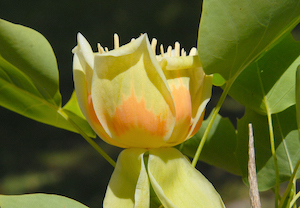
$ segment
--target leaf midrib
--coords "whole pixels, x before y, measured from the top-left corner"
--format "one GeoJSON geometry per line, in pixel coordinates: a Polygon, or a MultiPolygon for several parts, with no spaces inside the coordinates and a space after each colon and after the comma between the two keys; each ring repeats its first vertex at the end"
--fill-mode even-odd
{"type": "MultiPolygon", "coordinates": [[[[40,98],[42,98],[47,101],[46,99],[41,93],[39,89],[36,85],[42,86],[40,84],[40,83],[33,80],[23,71],[21,70],[13,64],[5,59],[5,58],[0,55],[0,60],[3,59],[1,60],[7,63],[5,64],[7,64],[15,70],[21,75],[24,80],[25,78],[27,82],[31,84],[31,88],[32,86],[40,96],[40,98]]],[[[47,90],[43,90],[44,93],[48,95],[48,98],[51,98],[50,101],[54,103],[52,104],[56,104],[56,103],[54,99],[49,93],[47,90]]],[[[14,82],[13,80],[5,70],[2,71],[7,75],[7,76],[11,82],[12,83],[14,84],[14,82]]],[[[15,85],[17,88],[21,89],[23,88],[18,87],[15,85]]],[[[49,101],[48,103],[50,103],[49,101]]]]}
{"type": "Polygon", "coordinates": [[[1,90],[7,86],[13,89],[15,89],[15,91],[19,91],[27,95],[33,99],[33,100],[37,100],[41,103],[42,103],[50,108],[51,108],[57,111],[60,107],[61,106],[57,106],[49,102],[41,97],[35,95],[21,88],[20,88],[13,84],[8,82],[0,77],[1,81],[2,79],[4,83],[8,83],[7,84],[2,86],[2,88],[0,88],[0,93],[1,91],[1,90]]]}
{"type": "MultiPolygon", "coordinates": [[[[267,100],[267,96],[266,96],[264,87],[259,71],[259,67],[257,61],[256,64],[257,74],[261,88],[262,95],[263,97],[263,101],[267,114],[271,114],[271,118],[272,117],[272,113],[270,108],[269,107],[267,100]]],[[[278,116],[279,115],[275,114],[278,121],[280,134],[281,136],[281,140],[283,143],[285,152],[288,159],[289,167],[292,174],[293,171],[292,162],[290,157],[289,154],[288,150],[286,146],[282,132],[282,129],[279,121],[278,116]]],[[[271,121],[267,121],[274,123],[272,118],[272,120],[271,121]]],[[[274,134],[274,139],[276,139],[275,136],[274,134]]],[[[272,123],[273,129],[274,127],[272,123]]]]}

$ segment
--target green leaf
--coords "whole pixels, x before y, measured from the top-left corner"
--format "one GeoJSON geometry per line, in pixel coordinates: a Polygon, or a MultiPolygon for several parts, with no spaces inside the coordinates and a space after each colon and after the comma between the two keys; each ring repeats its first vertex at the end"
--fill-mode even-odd
{"type": "Polygon", "coordinates": [[[225,80],[220,74],[216,73],[214,74],[213,75],[213,85],[217,86],[221,86],[225,84],[226,81],[225,80]]]}
{"type": "Polygon", "coordinates": [[[28,194],[24,195],[0,195],[0,207],[3,208],[55,208],[88,208],[88,207],[72,199],[62,196],[50,194],[28,194]]]}
{"type": "Polygon", "coordinates": [[[75,91],[74,91],[70,99],[66,105],[62,108],[63,112],[67,114],[70,119],[74,122],[89,136],[95,138],[96,136],[95,132],[92,129],[82,113],[79,106],[77,101],[77,97],[75,91]]]}
{"type": "MultiPolygon", "coordinates": [[[[267,116],[259,114],[247,107],[245,115],[242,119],[238,121],[238,142],[236,154],[239,156],[238,159],[243,175],[243,179],[247,182],[248,144],[248,124],[252,122],[254,135],[254,141],[256,160],[257,175],[259,190],[262,191],[272,188],[276,182],[276,178],[273,158],[271,152],[270,139],[267,116]]],[[[282,112],[272,115],[274,134],[275,139],[276,153],[278,161],[280,183],[289,180],[292,174],[294,168],[300,156],[300,142],[298,138],[298,132],[296,123],[295,104],[282,112]]],[[[300,171],[297,171],[296,179],[300,177],[300,171]]]]}
{"type": "MultiPolygon", "coordinates": [[[[60,114],[61,108],[61,96],[59,90],[59,80],[56,59],[51,46],[45,38],[41,34],[34,30],[26,27],[8,22],[0,19],[0,105],[8,109],[34,120],[60,128],[75,132],[77,131],[64,116],[60,114]]],[[[65,107],[66,114],[79,126],[90,136],[95,137],[95,133],[91,129],[74,104],[77,100],[73,100],[70,104],[65,107]]]]}
{"type": "Polygon", "coordinates": [[[300,42],[296,42],[291,35],[288,35],[279,43],[258,60],[245,69],[234,82],[228,94],[245,106],[250,108],[261,114],[266,114],[268,110],[271,114],[280,112],[295,104],[295,75],[297,66],[300,64],[300,42]]]}
{"type": "Polygon", "coordinates": [[[299,133],[300,131],[300,64],[297,68],[296,73],[296,108],[297,122],[299,133]]]}
{"type": "MultiPolygon", "coordinates": [[[[200,160],[212,165],[219,167],[225,170],[234,174],[241,175],[240,168],[236,157],[235,152],[237,144],[237,137],[235,129],[231,123],[228,118],[223,118],[218,114],[210,131],[207,139],[200,156],[200,160]]],[[[178,146],[179,150],[184,154],[190,157],[194,157],[194,155],[201,140],[201,139],[211,117],[211,114],[202,124],[200,129],[193,137],[182,144],[178,146]]]]}
{"type": "Polygon", "coordinates": [[[43,98],[53,105],[59,106],[61,103],[61,96],[59,92],[59,79],[56,59],[51,46],[45,38],[39,33],[27,27],[11,23],[0,19],[0,53],[3,59],[5,60],[20,73],[22,73],[34,86],[39,93],[41,98],[43,98]]]}
{"type": "Polygon", "coordinates": [[[227,80],[243,71],[247,66],[293,29],[300,20],[300,5],[299,0],[271,0],[267,1],[255,0],[205,0],[203,4],[203,8],[199,30],[198,47],[200,59],[204,69],[207,74],[219,73],[227,80]]]}
{"type": "Polygon", "coordinates": [[[0,56],[0,105],[6,108],[22,115],[43,123],[71,130],[74,128],[56,111],[61,107],[54,102],[49,102],[42,96],[33,82],[26,74],[5,60],[0,56]]]}
{"type": "Polygon", "coordinates": [[[61,106],[61,96],[58,90],[58,71],[55,56],[51,47],[47,40],[39,33],[29,28],[23,26],[10,23],[3,20],[0,20],[0,101],[0,105],[22,115],[41,122],[59,127],[62,126],[68,129],[72,129],[69,123],[56,112],[61,106]]]}

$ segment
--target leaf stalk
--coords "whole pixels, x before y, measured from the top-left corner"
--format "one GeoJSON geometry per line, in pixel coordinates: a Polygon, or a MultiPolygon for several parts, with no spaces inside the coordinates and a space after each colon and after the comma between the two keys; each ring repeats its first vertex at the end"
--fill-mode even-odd
{"type": "Polygon", "coordinates": [[[103,149],[91,138],[73,121],[63,110],[62,108],[57,111],[75,128],[78,132],[100,155],[108,162],[114,167],[116,166],[116,163],[103,149]]]}
{"type": "Polygon", "coordinates": [[[232,85],[236,79],[239,74],[238,72],[237,74],[227,81],[225,85],[224,89],[220,98],[216,106],[213,110],[212,116],[210,120],[199,144],[195,154],[192,162],[192,166],[195,167],[200,156],[202,150],[207,138],[211,128],[212,128],[213,123],[216,118],[223,103],[232,85]]]}

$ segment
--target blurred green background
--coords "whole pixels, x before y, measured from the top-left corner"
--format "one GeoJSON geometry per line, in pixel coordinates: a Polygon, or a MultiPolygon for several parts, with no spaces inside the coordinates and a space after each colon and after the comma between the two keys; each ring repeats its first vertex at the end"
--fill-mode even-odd
{"type": "MultiPolygon", "coordinates": [[[[196,46],[198,29],[202,2],[198,0],[144,1],[132,0],[128,1],[114,0],[109,1],[95,0],[87,0],[83,1],[71,0],[54,1],[46,0],[41,1],[33,0],[0,0],[0,18],[30,27],[42,33],[48,40],[52,46],[57,58],[60,76],[60,87],[64,105],[68,101],[73,90],[72,69],[72,49],[76,44],[76,35],[79,31],[86,37],[96,51],[97,42],[111,49],[113,45],[113,33],[119,33],[121,45],[129,42],[132,37],[137,37],[142,33],[148,33],[150,38],[157,38],[159,44],[172,45],[178,40],[187,51],[192,47],[196,46]]],[[[16,194],[40,192],[55,193],[73,198],[93,208],[101,206],[107,185],[113,168],[79,135],[39,123],[21,116],[1,107],[0,114],[0,194],[16,194]]],[[[243,185],[240,178],[203,163],[199,163],[198,168],[215,186],[220,193],[228,207],[250,207],[247,187],[243,185]]],[[[221,110],[222,116],[229,116],[232,122],[236,124],[236,118],[243,116],[243,107],[229,97],[221,110]]],[[[97,137],[97,142],[115,159],[121,150],[106,144],[97,137]]],[[[214,87],[213,98],[209,105],[208,111],[215,105],[221,90],[214,87]]],[[[269,203],[270,194],[265,193],[266,207],[269,203]]]]}

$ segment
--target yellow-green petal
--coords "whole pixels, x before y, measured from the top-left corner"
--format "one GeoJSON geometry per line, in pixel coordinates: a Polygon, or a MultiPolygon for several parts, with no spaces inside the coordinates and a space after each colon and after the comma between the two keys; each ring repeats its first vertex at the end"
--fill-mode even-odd
{"type": "Polygon", "coordinates": [[[148,172],[150,182],[156,194],[165,208],[182,208],[180,207],[189,208],[223,208],[225,207],[220,196],[212,185],[201,173],[191,166],[190,162],[176,149],[172,148],[162,148],[158,149],[149,149],[148,172]]]}
{"type": "Polygon", "coordinates": [[[130,43],[121,47],[103,54],[99,54],[95,55],[94,73],[92,83],[92,92],[93,104],[96,114],[104,129],[111,138],[127,146],[135,148],[155,148],[164,146],[166,142],[172,133],[175,123],[175,111],[174,102],[164,74],[151,48],[147,35],[143,35],[130,43]]]}
{"type": "Polygon", "coordinates": [[[79,70],[83,71],[87,85],[88,93],[90,93],[91,87],[91,83],[93,74],[94,60],[94,54],[90,45],[88,42],[81,33],[78,33],[77,36],[78,45],[71,51],[78,57],[78,61],[77,62],[73,62],[73,69],[79,70]]]}
{"type": "Polygon", "coordinates": [[[124,149],[120,154],[117,161],[115,169],[111,177],[106,193],[103,204],[103,208],[149,208],[150,202],[150,189],[149,182],[146,170],[144,163],[143,156],[146,151],[145,149],[124,149]]]}
{"type": "Polygon", "coordinates": [[[209,101],[211,96],[212,86],[212,75],[205,75],[200,63],[198,55],[192,55],[194,56],[180,57],[171,57],[161,58],[160,63],[165,75],[168,82],[169,86],[175,85],[175,86],[183,80],[188,80],[188,87],[186,87],[190,93],[190,97],[192,105],[192,116],[191,125],[188,133],[185,138],[178,138],[178,134],[174,131],[172,136],[170,137],[170,141],[174,146],[188,139],[196,133],[199,129],[201,125],[204,114],[205,107],[209,101]],[[177,139],[177,143],[173,142],[177,139]]]}
{"type": "Polygon", "coordinates": [[[87,102],[88,93],[86,80],[86,76],[79,59],[77,54],[75,53],[73,57],[73,76],[76,94],[77,95],[78,103],[85,117],[89,116],[87,114],[88,105],[87,102]]]}
{"type": "Polygon", "coordinates": [[[94,54],[93,56],[92,50],[89,44],[85,38],[80,34],[78,34],[78,45],[73,50],[74,54],[73,61],[73,76],[74,82],[78,103],[83,114],[89,123],[92,128],[102,139],[110,144],[121,147],[128,147],[125,145],[123,145],[113,140],[107,135],[95,114],[93,107],[90,100],[91,100],[90,91],[91,93],[91,82],[93,71],[91,67],[93,64],[94,54]]]}
{"type": "Polygon", "coordinates": [[[178,70],[192,68],[201,67],[202,65],[200,61],[198,56],[182,56],[180,57],[161,57],[159,61],[162,66],[165,66],[165,69],[168,70],[178,70]]]}
{"type": "Polygon", "coordinates": [[[197,70],[200,70],[203,74],[198,77],[203,77],[203,79],[197,79],[197,77],[196,76],[192,77],[190,85],[190,89],[192,102],[192,110],[194,122],[192,126],[189,134],[187,139],[194,135],[199,129],[201,125],[197,125],[202,122],[202,121],[204,114],[205,108],[211,97],[212,89],[212,85],[213,75],[205,75],[202,68],[197,68],[197,70]]]}

